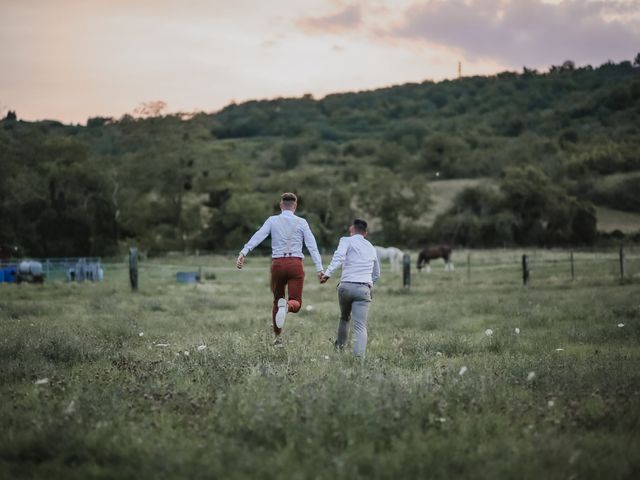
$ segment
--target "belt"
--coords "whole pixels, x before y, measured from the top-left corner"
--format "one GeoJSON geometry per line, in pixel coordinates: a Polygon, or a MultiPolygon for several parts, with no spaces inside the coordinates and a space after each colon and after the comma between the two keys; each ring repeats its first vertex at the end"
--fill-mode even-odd
{"type": "Polygon", "coordinates": [[[286,254],[279,256],[272,256],[272,259],[291,258],[296,258],[301,259],[301,257],[293,256],[293,254],[289,253],[291,254],[286,254]]]}
{"type": "Polygon", "coordinates": [[[342,283],[346,283],[351,284],[362,285],[371,286],[371,284],[366,282],[359,282],[343,281],[339,282],[342,283]]]}

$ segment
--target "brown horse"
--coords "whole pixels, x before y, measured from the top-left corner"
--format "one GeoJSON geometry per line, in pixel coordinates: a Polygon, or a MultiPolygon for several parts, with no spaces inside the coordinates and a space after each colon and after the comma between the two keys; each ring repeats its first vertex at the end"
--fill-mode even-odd
{"type": "Polygon", "coordinates": [[[447,245],[439,245],[437,246],[427,247],[420,252],[418,256],[417,268],[419,273],[426,263],[427,272],[431,271],[429,260],[441,258],[445,261],[445,271],[453,271],[454,267],[451,261],[452,248],[447,245]]]}

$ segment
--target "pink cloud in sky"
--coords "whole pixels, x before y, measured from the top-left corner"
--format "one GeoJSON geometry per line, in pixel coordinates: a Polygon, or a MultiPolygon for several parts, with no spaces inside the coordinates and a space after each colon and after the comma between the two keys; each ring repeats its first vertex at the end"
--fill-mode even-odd
{"type": "Polygon", "coordinates": [[[466,64],[482,64],[511,69],[526,66],[544,69],[570,59],[581,64],[599,65],[609,60],[617,61],[633,59],[640,47],[640,0],[409,0],[393,6],[393,2],[353,0],[349,3],[339,2],[332,13],[316,17],[303,17],[297,24],[309,35],[364,35],[373,43],[391,45],[399,49],[426,49],[446,55],[455,55],[466,64]]]}
{"type": "Polygon", "coordinates": [[[580,63],[601,64],[608,60],[632,59],[640,47],[640,1],[586,1],[571,0],[549,3],[538,0],[466,0],[427,0],[417,2],[406,11],[404,19],[386,32],[390,38],[402,38],[442,45],[462,51],[466,58],[492,59],[514,67],[528,66],[545,67],[570,59],[580,63]]]}
{"type": "Polygon", "coordinates": [[[298,24],[303,31],[310,32],[339,32],[357,29],[361,25],[362,19],[362,13],[359,5],[353,4],[346,7],[335,13],[322,16],[312,16],[303,18],[298,20],[298,24]]]}

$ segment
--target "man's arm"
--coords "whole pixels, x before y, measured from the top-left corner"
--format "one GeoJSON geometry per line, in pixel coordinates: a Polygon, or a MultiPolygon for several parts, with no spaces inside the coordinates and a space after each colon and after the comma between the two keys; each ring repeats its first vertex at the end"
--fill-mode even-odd
{"type": "Polygon", "coordinates": [[[377,255],[375,256],[373,267],[372,276],[372,281],[374,285],[380,277],[380,266],[379,261],[377,255]]]}
{"type": "Polygon", "coordinates": [[[333,273],[336,269],[341,267],[345,259],[348,247],[348,237],[344,237],[340,239],[338,247],[335,252],[332,259],[321,280],[321,283],[325,283],[328,279],[333,273]]]}
{"type": "Polygon", "coordinates": [[[271,233],[271,217],[269,217],[261,227],[250,239],[245,245],[239,254],[236,264],[237,268],[241,269],[244,263],[244,259],[248,253],[258,246],[261,242],[265,240],[267,236],[271,233]]]}
{"type": "Polygon", "coordinates": [[[315,238],[308,224],[308,222],[304,221],[303,230],[303,234],[304,242],[311,256],[316,268],[316,271],[319,273],[323,272],[322,260],[319,252],[315,238]]]}

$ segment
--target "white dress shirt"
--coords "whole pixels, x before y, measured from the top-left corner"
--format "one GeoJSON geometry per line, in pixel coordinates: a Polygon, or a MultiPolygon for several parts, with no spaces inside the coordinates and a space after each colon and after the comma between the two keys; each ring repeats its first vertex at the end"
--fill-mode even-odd
{"type": "Polygon", "coordinates": [[[250,239],[240,252],[245,256],[256,247],[271,234],[272,252],[272,258],[293,257],[304,258],[302,251],[303,241],[307,248],[318,272],[323,271],[322,260],[314,237],[306,220],[297,216],[291,210],[283,210],[280,215],[270,216],[261,227],[250,239]]]}
{"type": "Polygon", "coordinates": [[[331,276],[334,271],[342,265],[342,269],[341,282],[367,283],[371,286],[377,281],[380,276],[380,267],[375,248],[362,234],[355,234],[349,237],[342,237],[334,254],[332,260],[325,273],[326,276],[331,276]]]}

